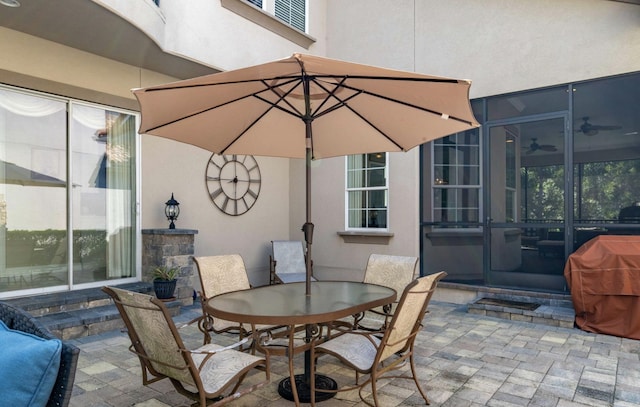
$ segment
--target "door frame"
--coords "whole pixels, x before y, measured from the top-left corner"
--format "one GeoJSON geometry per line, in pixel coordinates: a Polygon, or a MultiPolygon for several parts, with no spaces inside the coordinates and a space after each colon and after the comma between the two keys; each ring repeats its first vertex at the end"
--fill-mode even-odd
{"type": "MultiPolygon", "coordinates": [[[[563,260],[565,261],[573,249],[572,245],[573,239],[573,170],[573,141],[571,111],[571,105],[568,110],[512,118],[500,120],[488,121],[481,128],[483,156],[482,170],[483,178],[483,188],[482,197],[484,218],[483,223],[483,277],[486,285],[491,286],[511,285],[509,280],[518,281],[518,288],[526,289],[545,290],[545,285],[543,281],[539,281],[539,274],[513,273],[502,281],[495,281],[498,273],[491,270],[491,232],[493,228],[555,227],[564,228],[564,243],[563,260]],[[490,135],[492,128],[501,126],[514,125],[536,121],[550,120],[553,119],[562,119],[564,123],[564,135],[563,139],[564,155],[563,159],[564,173],[564,195],[563,222],[550,224],[544,223],[537,224],[520,222],[506,223],[494,223],[491,218],[492,199],[491,194],[491,170],[492,156],[490,135]]],[[[564,291],[569,291],[563,276],[544,276],[556,281],[549,285],[556,287],[562,286],[564,291]]],[[[519,212],[520,197],[518,197],[518,212],[519,212]]],[[[557,289],[548,288],[549,291],[557,291],[557,289]]]]}

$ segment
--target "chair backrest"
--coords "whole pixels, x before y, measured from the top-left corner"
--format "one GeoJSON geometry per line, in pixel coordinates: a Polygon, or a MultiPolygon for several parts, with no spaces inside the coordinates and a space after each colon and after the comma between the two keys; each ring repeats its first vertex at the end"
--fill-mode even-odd
{"type": "Polygon", "coordinates": [[[207,299],[219,294],[246,289],[250,289],[250,284],[244,263],[242,257],[236,253],[231,255],[223,255],[194,257],[200,279],[203,296],[207,299]]]}
{"type": "Polygon", "coordinates": [[[300,241],[292,241],[274,240],[272,243],[272,252],[273,258],[276,262],[276,268],[275,270],[277,274],[292,273],[304,273],[306,269],[303,243],[300,241]]]}
{"type": "Polygon", "coordinates": [[[113,287],[103,287],[103,291],[112,297],[125,324],[133,347],[141,362],[154,376],[165,376],[193,386],[199,386],[193,378],[198,376],[194,371],[195,367],[188,354],[182,351],[185,347],[172,319],[164,304],[150,295],[134,292],[113,287]]]}
{"type": "Polygon", "coordinates": [[[418,258],[413,257],[377,254],[371,254],[368,261],[364,276],[364,283],[376,284],[392,288],[400,295],[408,284],[414,279],[418,258]]]}
{"type": "Polygon", "coordinates": [[[423,277],[419,278],[410,283],[404,290],[394,314],[389,325],[386,330],[379,348],[377,357],[379,362],[383,361],[398,352],[403,352],[412,345],[419,331],[430,300],[439,280],[448,274],[445,272],[439,272],[423,277]]]}

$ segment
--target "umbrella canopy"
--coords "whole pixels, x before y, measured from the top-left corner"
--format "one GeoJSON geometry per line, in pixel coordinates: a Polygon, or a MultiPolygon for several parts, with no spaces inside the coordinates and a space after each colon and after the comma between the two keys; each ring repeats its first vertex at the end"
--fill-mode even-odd
{"type": "Polygon", "coordinates": [[[443,136],[477,127],[469,102],[470,81],[393,70],[302,54],[295,54],[288,58],[250,67],[204,76],[163,85],[133,90],[140,104],[142,120],[139,132],[172,139],[197,146],[219,154],[240,154],[294,158],[306,158],[307,221],[303,227],[307,244],[307,292],[310,292],[312,225],[311,221],[310,164],[311,159],[379,152],[407,151],[415,146],[443,136]]]}
{"type": "Polygon", "coordinates": [[[27,186],[60,187],[66,187],[66,182],[57,178],[40,173],[17,165],[13,163],[7,162],[0,160],[0,183],[27,186]]]}

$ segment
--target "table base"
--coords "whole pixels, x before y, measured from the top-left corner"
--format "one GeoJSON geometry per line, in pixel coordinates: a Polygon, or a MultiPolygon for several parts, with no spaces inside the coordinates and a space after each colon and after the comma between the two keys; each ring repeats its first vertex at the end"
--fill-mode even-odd
{"type": "MultiPolygon", "coordinates": [[[[304,374],[295,375],[295,382],[300,403],[309,403],[311,400],[311,393],[309,385],[304,381],[304,374]]],[[[281,397],[290,401],[294,401],[294,399],[291,384],[291,379],[288,377],[280,381],[278,388],[278,392],[281,397]]],[[[337,385],[336,381],[324,375],[316,374],[316,389],[335,390],[337,389],[337,385]]],[[[336,394],[332,392],[328,392],[316,391],[315,396],[315,401],[318,402],[330,399],[336,394]]]]}

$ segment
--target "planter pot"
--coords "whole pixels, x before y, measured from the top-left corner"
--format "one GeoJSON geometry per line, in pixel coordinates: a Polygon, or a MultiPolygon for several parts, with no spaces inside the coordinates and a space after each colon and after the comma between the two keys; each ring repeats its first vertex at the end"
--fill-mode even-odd
{"type": "Polygon", "coordinates": [[[172,280],[153,280],[153,287],[157,298],[162,300],[165,299],[170,299],[174,297],[174,293],[176,288],[177,279],[172,280]]]}

